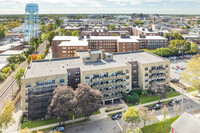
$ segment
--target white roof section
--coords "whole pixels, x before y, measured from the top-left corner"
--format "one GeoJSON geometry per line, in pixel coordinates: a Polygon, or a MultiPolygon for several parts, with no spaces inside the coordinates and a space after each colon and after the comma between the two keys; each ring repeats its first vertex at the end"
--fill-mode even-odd
{"type": "Polygon", "coordinates": [[[67,40],[71,40],[72,36],[56,36],[52,39],[56,41],[58,40],[59,41],[67,40]]]}
{"type": "Polygon", "coordinates": [[[24,50],[8,50],[6,51],[1,53],[0,56],[9,56],[21,54],[23,51],[24,50]]]}
{"type": "Polygon", "coordinates": [[[184,113],[173,123],[172,123],[171,127],[174,128],[175,131],[179,133],[198,133],[196,132],[200,131],[200,119],[192,115],[185,112],[186,113],[184,113]]]}
{"type": "Polygon", "coordinates": [[[66,41],[62,42],[59,46],[88,46],[88,40],[87,42],[84,38],[84,40],[80,40],[66,41]]]}
{"type": "Polygon", "coordinates": [[[139,40],[143,39],[144,40],[167,40],[169,39],[159,36],[146,36],[145,38],[141,38],[137,36],[136,38],[139,40]]]}
{"type": "Polygon", "coordinates": [[[0,47],[0,51],[3,51],[11,48],[14,47],[21,45],[22,43],[19,42],[21,41],[15,41],[17,42],[13,42],[9,44],[1,45],[0,47]]]}
{"type": "Polygon", "coordinates": [[[142,27],[138,28],[140,27],[133,27],[136,29],[143,32],[148,33],[157,33],[159,32],[149,31],[148,30],[148,29],[142,27]],[[143,29],[144,29],[144,30],[143,31],[143,29]]]}

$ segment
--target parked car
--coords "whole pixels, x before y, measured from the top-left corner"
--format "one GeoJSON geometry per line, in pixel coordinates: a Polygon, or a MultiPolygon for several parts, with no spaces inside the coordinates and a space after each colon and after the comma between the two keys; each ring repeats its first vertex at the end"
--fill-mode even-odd
{"type": "MultiPolygon", "coordinates": [[[[189,100],[185,98],[184,97],[183,102],[187,102],[189,100]]],[[[180,99],[179,102],[182,102],[182,99],[180,99]]]]}
{"type": "Polygon", "coordinates": [[[57,127],[56,127],[52,129],[49,130],[49,133],[54,133],[52,132],[58,131],[63,133],[65,129],[64,126],[59,126],[57,127]]]}
{"type": "Polygon", "coordinates": [[[176,103],[177,105],[179,102],[179,101],[175,99],[168,102],[169,107],[170,106],[172,106],[176,103]]]}
{"type": "Polygon", "coordinates": [[[114,114],[111,116],[112,121],[113,120],[114,120],[118,119],[122,117],[122,112],[114,114]]]}
{"type": "Polygon", "coordinates": [[[152,106],[152,109],[158,110],[164,107],[164,103],[160,102],[155,104],[152,106]]]}
{"type": "Polygon", "coordinates": [[[149,112],[150,111],[152,110],[152,106],[146,106],[144,107],[148,108],[149,112]]]}

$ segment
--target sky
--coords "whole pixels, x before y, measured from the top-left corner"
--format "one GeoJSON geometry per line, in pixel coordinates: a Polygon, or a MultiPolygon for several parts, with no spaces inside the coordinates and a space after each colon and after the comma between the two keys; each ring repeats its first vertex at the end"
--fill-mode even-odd
{"type": "Polygon", "coordinates": [[[200,0],[32,0],[34,1],[28,0],[0,0],[0,14],[24,14],[25,10],[25,7],[26,3],[31,3],[31,2],[40,4],[39,5],[39,13],[42,14],[65,14],[96,13],[143,13],[152,14],[156,13],[161,14],[195,14],[200,15],[200,0]]]}

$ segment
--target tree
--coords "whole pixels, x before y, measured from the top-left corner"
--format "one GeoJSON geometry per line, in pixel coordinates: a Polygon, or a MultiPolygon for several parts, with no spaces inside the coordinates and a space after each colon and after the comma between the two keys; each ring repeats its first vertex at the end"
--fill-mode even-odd
{"type": "Polygon", "coordinates": [[[165,120],[166,118],[169,113],[168,109],[165,104],[164,107],[162,108],[162,112],[163,114],[165,120]]]}
{"type": "Polygon", "coordinates": [[[127,128],[126,133],[143,133],[141,129],[138,127],[134,129],[128,129],[127,128]]]}
{"type": "Polygon", "coordinates": [[[72,32],[69,30],[68,29],[65,33],[66,36],[72,36],[72,32]]]}
{"type": "Polygon", "coordinates": [[[79,36],[79,34],[78,30],[74,30],[72,33],[72,36],[79,36]]]}
{"type": "Polygon", "coordinates": [[[53,39],[56,35],[54,31],[52,31],[48,34],[47,38],[48,42],[49,40],[50,46],[53,39]]]}
{"type": "Polygon", "coordinates": [[[179,104],[174,104],[173,107],[174,113],[175,111],[176,116],[180,114],[180,108],[179,104]]]}
{"type": "Polygon", "coordinates": [[[109,30],[114,30],[115,29],[115,25],[109,25],[109,30]]]}
{"type": "Polygon", "coordinates": [[[190,51],[192,53],[197,53],[198,49],[198,45],[196,43],[192,42],[191,44],[190,51]]]}
{"type": "Polygon", "coordinates": [[[14,104],[10,101],[4,101],[3,104],[4,102],[4,107],[3,107],[1,112],[0,113],[0,131],[1,133],[1,129],[6,129],[10,126],[15,123],[15,121],[13,117],[13,112],[15,112],[15,108],[14,104]]]}
{"type": "Polygon", "coordinates": [[[47,25],[47,30],[46,28],[47,32],[51,32],[54,28],[54,25],[51,23],[47,25]]]}
{"type": "Polygon", "coordinates": [[[0,38],[3,37],[5,37],[5,33],[6,29],[3,25],[0,25],[0,38]]]}
{"type": "Polygon", "coordinates": [[[174,40],[184,40],[184,38],[180,33],[171,31],[170,33],[165,33],[163,37],[167,38],[169,41],[174,40]]]}
{"type": "Polygon", "coordinates": [[[58,118],[60,121],[60,123],[66,119],[69,119],[69,115],[74,113],[75,109],[75,108],[77,105],[77,103],[74,90],[71,87],[67,86],[59,86],[54,90],[52,99],[50,104],[48,108],[48,116],[51,117],[58,118]]]}
{"type": "Polygon", "coordinates": [[[45,33],[47,28],[45,24],[44,25],[40,25],[40,31],[43,33],[45,33]]]}
{"type": "Polygon", "coordinates": [[[186,68],[182,74],[181,72],[181,78],[186,82],[192,86],[192,88],[197,89],[199,89],[199,94],[200,92],[200,68],[199,70],[200,66],[200,55],[195,55],[197,56],[192,57],[188,63],[186,68]]]}
{"type": "Polygon", "coordinates": [[[191,46],[190,42],[183,40],[173,40],[169,42],[171,43],[167,46],[170,48],[174,50],[174,52],[175,50],[177,54],[179,51],[179,53],[183,53],[183,54],[188,51],[190,51],[190,46],[191,46]]]}
{"type": "Polygon", "coordinates": [[[155,95],[158,95],[159,97],[159,103],[161,99],[165,98],[165,96],[168,92],[165,85],[160,85],[155,83],[155,85],[154,83],[150,89],[155,91],[155,95]]]}
{"type": "Polygon", "coordinates": [[[89,118],[90,115],[92,115],[92,113],[98,111],[101,106],[102,98],[101,92],[98,90],[92,89],[89,85],[80,83],[77,88],[75,92],[76,94],[76,98],[78,102],[77,106],[78,108],[76,110],[77,115],[84,115],[85,119],[89,118]]]}
{"type": "Polygon", "coordinates": [[[200,24],[200,20],[198,20],[197,19],[196,24],[200,24]]]}
{"type": "Polygon", "coordinates": [[[61,27],[60,32],[62,36],[65,35],[65,29],[62,29],[61,27]]]}
{"type": "Polygon", "coordinates": [[[135,21],[133,22],[137,25],[141,25],[145,23],[141,21],[140,21],[135,21]]]}
{"type": "Polygon", "coordinates": [[[25,68],[20,68],[15,75],[14,79],[16,80],[19,87],[20,89],[21,87],[21,78],[24,74],[25,70],[25,68]]]}
{"type": "Polygon", "coordinates": [[[132,107],[129,107],[125,112],[122,117],[122,120],[132,125],[136,125],[141,121],[140,116],[138,110],[132,107]]]}
{"type": "Polygon", "coordinates": [[[16,27],[20,26],[19,22],[9,22],[11,23],[7,23],[6,28],[7,26],[8,30],[10,30],[16,27]]]}
{"type": "Polygon", "coordinates": [[[148,117],[149,124],[151,123],[149,122],[155,123],[157,120],[156,116],[154,114],[155,110],[151,110],[153,111],[149,112],[148,117]]]}
{"type": "Polygon", "coordinates": [[[149,111],[150,112],[147,107],[142,107],[138,110],[140,117],[140,118],[143,122],[144,127],[146,124],[147,119],[148,120],[149,111]]]}

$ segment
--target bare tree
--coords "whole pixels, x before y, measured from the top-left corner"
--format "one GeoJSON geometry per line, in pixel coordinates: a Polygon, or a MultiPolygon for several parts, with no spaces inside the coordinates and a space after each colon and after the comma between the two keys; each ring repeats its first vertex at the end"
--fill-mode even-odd
{"type": "Polygon", "coordinates": [[[88,119],[91,114],[92,116],[92,113],[98,111],[101,106],[102,98],[101,92],[98,90],[96,90],[92,89],[89,85],[80,83],[77,88],[75,92],[76,94],[76,98],[78,103],[77,105],[76,114],[79,115],[84,115],[86,120],[87,119],[88,119]]]}
{"type": "Polygon", "coordinates": [[[160,96],[159,97],[159,103],[161,99],[165,98],[165,96],[168,92],[166,88],[166,85],[153,84],[153,87],[152,85],[151,90],[154,90],[156,95],[160,96]]]}
{"type": "Polygon", "coordinates": [[[174,104],[173,107],[174,111],[176,114],[176,116],[180,114],[180,108],[179,104],[174,104]]]}
{"type": "Polygon", "coordinates": [[[169,114],[168,107],[167,109],[166,105],[162,108],[162,112],[165,120],[166,116],[169,114]]]}
{"type": "Polygon", "coordinates": [[[53,97],[50,104],[48,108],[48,116],[51,117],[58,118],[60,121],[60,125],[63,120],[67,119],[65,118],[69,119],[69,115],[73,113],[76,107],[77,103],[76,99],[75,98],[75,92],[71,87],[67,86],[59,86],[54,90],[53,95],[53,97]]]}
{"type": "Polygon", "coordinates": [[[146,121],[148,120],[148,116],[150,112],[147,107],[143,107],[143,106],[138,110],[140,117],[140,118],[143,122],[144,126],[146,125],[146,121]]]}
{"type": "Polygon", "coordinates": [[[155,114],[154,116],[155,110],[151,110],[153,111],[149,112],[148,117],[149,124],[151,123],[149,122],[155,123],[157,120],[155,114]]]}

